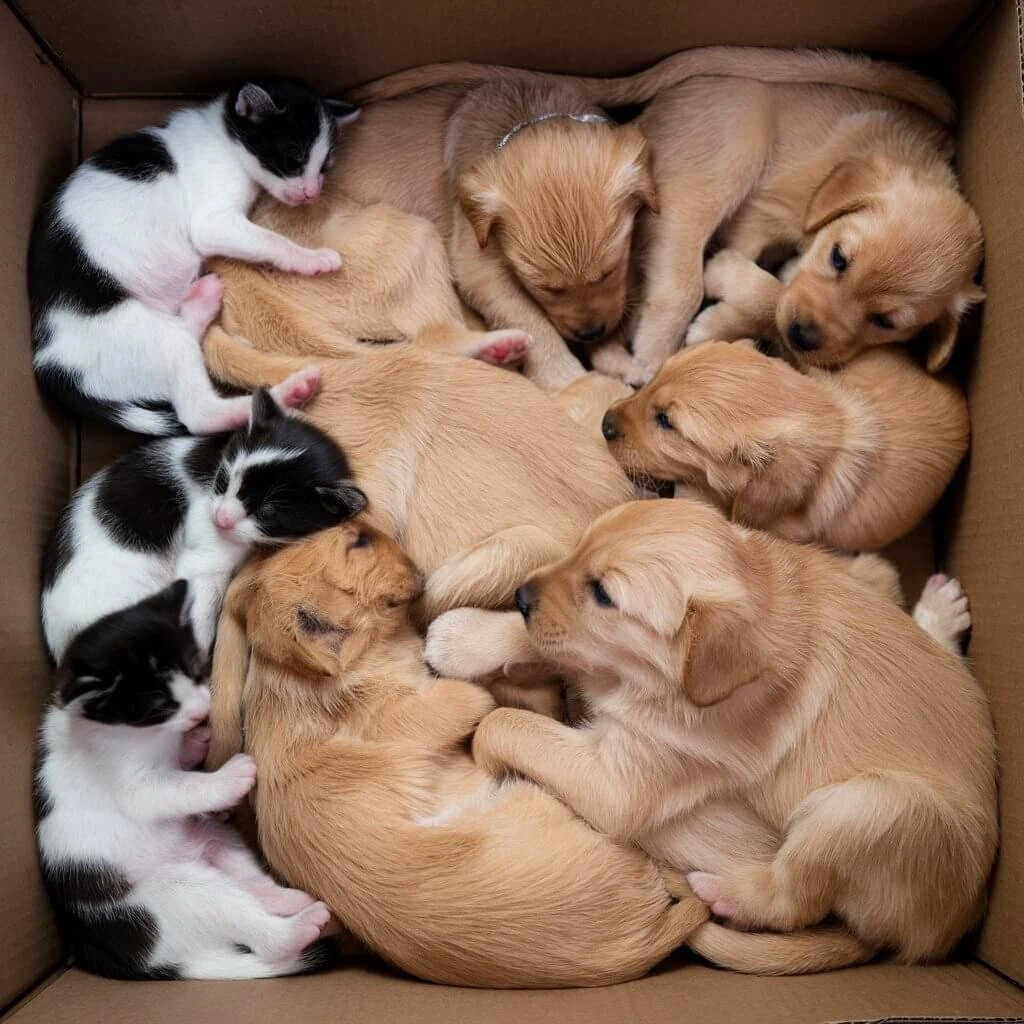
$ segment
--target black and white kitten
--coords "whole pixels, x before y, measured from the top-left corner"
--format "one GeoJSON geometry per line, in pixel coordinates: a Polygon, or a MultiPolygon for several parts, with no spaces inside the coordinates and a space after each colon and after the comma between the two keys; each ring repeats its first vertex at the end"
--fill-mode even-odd
{"type": "Polygon", "coordinates": [[[187,583],[179,580],[139,604],[99,620],[74,639],[58,672],[55,692],[40,729],[34,792],[37,836],[43,877],[74,960],[82,968],[117,978],[254,978],[295,973],[317,967],[325,958],[324,944],[316,943],[330,916],[326,906],[301,891],[279,887],[264,871],[233,829],[213,815],[235,806],[255,784],[255,761],[241,753],[213,773],[186,771],[180,764],[183,736],[206,716],[210,702],[204,658],[195,644],[185,610],[187,583]]]}
{"type": "Polygon", "coordinates": [[[250,425],[230,435],[155,439],[122,456],[93,476],[78,490],[60,516],[45,553],[43,565],[42,625],[49,654],[58,662],[75,634],[107,614],[130,606],[179,578],[188,579],[192,593],[191,620],[201,651],[211,651],[222,598],[232,575],[255,545],[282,543],[343,522],[364,509],[368,499],[354,484],[345,456],[337,444],[313,425],[283,412],[264,389],[253,395],[250,425]]]}
{"type": "MultiPolygon", "coordinates": [[[[261,188],[291,206],[316,200],[333,154],[337,125],[357,117],[358,107],[323,98],[300,83],[285,79],[259,79],[237,86],[205,106],[177,111],[163,127],[142,130],[112,142],[83,163],[39,212],[30,246],[29,275],[35,373],[44,390],[79,414],[102,417],[133,431],[154,434],[204,434],[234,430],[248,418],[249,399],[220,397],[207,376],[198,341],[220,309],[223,288],[215,274],[201,275],[204,258],[216,255],[272,265],[284,271],[312,275],[337,270],[343,261],[333,249],[310,250],[249,221],[247,216],[261,188]]],[[[285,406],[301,404],[315,389],[317,374],[303,371],[279,385],[274,394],[285,406]]]]}

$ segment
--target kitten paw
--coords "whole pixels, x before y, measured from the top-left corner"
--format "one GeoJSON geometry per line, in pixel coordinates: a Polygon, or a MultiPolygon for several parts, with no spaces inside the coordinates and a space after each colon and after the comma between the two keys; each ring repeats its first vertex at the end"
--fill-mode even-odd
{"type": "Polygon", "coordinates": [[[719,876],[704,872],[690,872],[687,876],[687,881],[696,896],[707,905],[713,914],[718,917],[729,918],[736,914],[736,906],[726,893],[726,886],[723,879],[719,876]]]}
{"type": "Polygon", "coordinates": [[[181,305],[180,314],[197,337],[201,337],[220,311],[223,299],[223,286],[218,276],[214,273],[209,273],[197,279],[187,294],[181,305]]]}
{"type": "Polygon", "coordinates": [[[183,734],[182,747],[179,757],[179,762],[182,769],[191,770],[198,767],[206,760],[211,738],[211,727],[204,723],[194,727],[183,734]]]}
{"type": "Polygon", "coordinates": [[[479,347],[472,353],[472,358],[497,366],[506,366],[513,365],[523,359],[533,342],[532,336],[526,332],[518,329],[491,331],[481,339],[479,347]]]}
{"type": "Polygon", "coordinates": [[[281,269],[303,276],[311,276],[338,271],[342,266],[342,257],[336,250],[324,248],[316,250],[301,250],[301,255],[297,255],[293,260],[287,260],[280,265],[281,269]]]}
{"type": "Polygon", "coordinates": [[[936,640],[951,650],[959,651],[972,622],[968,599],[959,581],[942,574],[936,574],[929,578],[913,611],[913,619],[936,640]]]}
{"type": "Polygon", "coordinates": [[[314,366],[305,368],[292,374],[281,383],[271,389],[271,394],[280,407],[286,409],[300,407],[310,400],[319,390],[321,382],[321,372],[319,368],[314,366]]]}
{"type": "Polygon", "coordinates": [[[243,753],[233,755],[213,776],[224,786],[224,802],[218,801],[217,810],[233,807],[247,795],[255,785],[257,772],[256,763],[252,757],[243,753]]]}
{"type": "Polygon", "coordinates": [[[262,895],[260,901],[267,910],[276,916],[290,917],[312,906],[317,902],[314,897],[301,890],[288,888],[276,888],[271,892],[262,895]]]}
{"type": "Polygon", "coordinates": [[[331,919],[331,913],[327,905],[321,902],[316,902],[288,919],[291,926],[285,946],[279,953],[280,959],[287,959],[298,954],[320,938],[323,930],[331,919]]]}

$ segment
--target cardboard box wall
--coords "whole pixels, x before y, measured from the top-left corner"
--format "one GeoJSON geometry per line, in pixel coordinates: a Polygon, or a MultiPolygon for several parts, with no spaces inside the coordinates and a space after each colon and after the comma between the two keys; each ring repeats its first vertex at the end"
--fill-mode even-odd
{"type": "Polygon", "coordinates": [[[0,778],[0,1004],[17,1022],[239,1020],[445,1021],[810,1021],[943,1014],[1024,1016],[1024,936],[1024,668],[1019,655],[1024,596],[1020,502],[1024,492],[1024,326],[1024,127],[1018,5],[957,0],[871,0],[849,5],[807,0],[701,2],[564,0],[560,3],[447,0],[443,4],[400,0],[389,5],[322,0],[294,4],[273,0],[23,0],[18,10],[0,5],[0,308],[3,331],[0,533],[3,553],[0,634],[0,778]],[[25,256],[31,219],[38,204],[82,156],[121,131],[161,120],[176,95],[208,94],[236,75],[257,71],[300,74],[325,90],[352,84],[404,67],[441,59],[477,59],[566,72],[610,74],[636,69],[678,49],[710,43],[843,46],[916,61],[947,79],[961,102],[960,169],[964,186],[986,226],[986,306],[962,348],[961,369],[971,403],[974,437],[968,462],[940,516],[897,549],[909,594],[938,561],[965,581],[976,621],[970,651],[979,678],[992,700],[1001,746],[1003,844],[989,914],[975,950],[953,964],[929,968],[871,967],[799,979],[746,978],[679,961],[644,980],[609,990],[506,993],[422,985],[367,962],[317,977],[246,983],[115,983],[67,969],[36,870],[29,787],[33,737],[48,681],[37,624],[38,564],[43,538],[71,489],[125,443],[111,431],[73,423],[38,399],[31,375],[25,256]]]}

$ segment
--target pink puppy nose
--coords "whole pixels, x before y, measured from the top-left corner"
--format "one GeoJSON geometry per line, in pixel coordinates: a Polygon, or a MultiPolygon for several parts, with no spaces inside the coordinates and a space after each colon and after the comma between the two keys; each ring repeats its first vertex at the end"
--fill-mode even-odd
{"type": "Polygon", "coordinates": [[[223,508],[217,508],[214,514],[214,522],[216,527],[221,530],[229,530],[234,528],[238,521],[236,517],[231,514],[231,512],[223,508]]]}

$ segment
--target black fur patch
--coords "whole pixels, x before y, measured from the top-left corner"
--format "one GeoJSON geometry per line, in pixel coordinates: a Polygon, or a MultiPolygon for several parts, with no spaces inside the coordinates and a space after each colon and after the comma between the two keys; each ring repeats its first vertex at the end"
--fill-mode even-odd
{"type": "Polygon", "coordinates": [[[128,297],[128,293],[117,281],[88,258],[75,231],[57,217],[57,198],[41,209],[34,226],[30,246],[28,266],[30,304],[33,329],[33,345],[36,350],[45,345],[49,339],[45,315],[51,308],[70,308],[82,313],[95,315],[107,311],[128,297]]]}
{"type": "Polygon", "coordinates": [[[152,181],[161,174],[175,172],[176,165],[167,147],[161,139],[151,131],[141,130],[119,138],[103,147],[90,158],[89,163],[98,169],[133,181],[144,182],[152,181]]]}
{"type": "Polygon", "coordinates": [[[124,901],[131,893],[132,887],[127,878],[111,865],[100,862],[74,861],[45,867],[45,877],[47,888],[53,900],[63,906],[85,907],[90,905],[124,901]]]}
{"type": "Polygon", "coordinates": [[[94,507],[105,529],[118,544],[138,551],[159,553],[167,550],[184,521],[187,505],[184,491],[168,472],[168,442],[156,440],[141,446],[120,457],[104,471],[95,495],[94,507]]]}
{"type": "MultiPolygon", "coordinates": [[[[281,179],[299,176],[304,170],[312,148],[326,123],[332,150],[334,137],[334,120],[320,96],[301,82],[284,78],[257,78],[235,86],[227,95],[223,115],[226,128],[230,136],[238,140],[259,162],[263,168],[281,179]],[[268,93],[275,103],[276,111],[256,117],[243,117],[236,112],[236,101],[245,84],[256,85],[268,93]]],[[[331,153],[329,149],[325,163],[330,164],[331,153]]]]}
{"type": "Polygon", "coordinates": [[[191,479],[201,486],[211,486],[221,463],[225,448],[232,437],[232,434],[216,434],[197,439],[184,461],[185,470],[191,479]]]}

